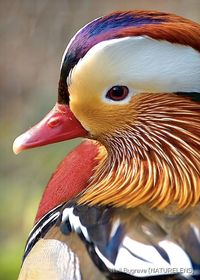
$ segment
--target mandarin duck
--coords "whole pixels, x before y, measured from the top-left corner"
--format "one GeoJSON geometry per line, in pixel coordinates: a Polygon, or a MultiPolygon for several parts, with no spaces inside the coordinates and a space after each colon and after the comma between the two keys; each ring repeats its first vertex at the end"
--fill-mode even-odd
{"type": "Polygon", "coordinates": [[[87,138],[61,162],[47,185],[40,203],[33,228],[28,238],[19,279],[77,279],[200,279],[200,85],[200,25],[189,20],[172,14],[153,11],[130,11],[112,13],[94,20],[78,31],[68,44],[62,59],[58,92],[58,100],[55,106],[42,121],[17,138],[14,143],[15,153],[31,148],[79,137],[87,138]]]}

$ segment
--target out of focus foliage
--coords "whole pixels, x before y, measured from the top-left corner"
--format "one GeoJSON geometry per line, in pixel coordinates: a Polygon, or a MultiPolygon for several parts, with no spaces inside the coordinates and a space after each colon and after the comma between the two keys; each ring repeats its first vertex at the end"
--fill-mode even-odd
{"type": "Polygon", "coordinates": [[[32,226],[37,207],[44,188],[51,174],[61,159],[79,142],[71,141],[67,143],[61,143],[25,152],[16,157],[12,152],[12,143],[15,137],[39,120],[55,103],[57,92],[57,83],[59,75],[59,68],[62,54],[69,40],[78,29],[91,20],[101,15],[106,14],[114,10],[139,9],[153,9],[176,13],[200,22],[200,0],[126,0],[122,1],[110,0],[99,1],[95,0],[61,0],[57,1],[49,0],[0,0],[0,105],[0,127],[1,139],[0,143],[1,165],[0,198],[1,196],[0,211],[0,279],[7,280],[16,279],[20,267],[25,241],[32,226]]]}

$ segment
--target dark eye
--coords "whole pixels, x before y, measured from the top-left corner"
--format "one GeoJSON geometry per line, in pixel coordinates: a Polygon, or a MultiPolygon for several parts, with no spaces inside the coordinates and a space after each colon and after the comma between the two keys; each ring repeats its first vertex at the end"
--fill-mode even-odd
{"type": "Polygon", "coordinates": [[[114,101],[120,101],[124,99],[128,96],[129,92],[129,89],[125,86],[120,86],[116,85],[118,86],[114,86],[110,89],[109,90],[106,95],[106,98],[110,99],[114,101]]]}

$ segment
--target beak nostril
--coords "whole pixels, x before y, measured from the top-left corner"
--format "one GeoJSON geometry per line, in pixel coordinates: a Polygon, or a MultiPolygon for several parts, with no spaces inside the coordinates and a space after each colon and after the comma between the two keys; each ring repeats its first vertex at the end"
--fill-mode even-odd
{"type": "Polygon", "coordinates": [[[61,119],[58,117],[55,117],[51,118],[48,122],[48,126],[52,128],[59,126],[61,122],[61,119]]]}
{"type": "Polygon", "coordinates": [[[70,110],[68,106],[59,104],[56,104],[54,107],[42,120],[16,139],[13,145],[13,149],[16,154],[23,150],[46,145],[67,140],[74,138],[80,137],[84,137],[87,135],[87,131],[83,128],[79,121],[78,121],[70,110]]]}

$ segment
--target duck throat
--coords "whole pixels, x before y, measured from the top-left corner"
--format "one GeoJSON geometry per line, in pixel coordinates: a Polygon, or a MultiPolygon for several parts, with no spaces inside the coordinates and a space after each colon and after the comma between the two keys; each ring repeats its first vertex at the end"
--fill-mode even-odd
{"type": "Polygon", "coordinates": [[[179,209],[184,209],[190,206],[196,205],[200,200],[200,104],[174,94],[155,94],[152,101],[152,94],[145,94],[140,97],[137,107],[138,114],[132,125],[128,124],[122,130],[117,132],[111,136],[105,136],[100,140],[104,145],[99,147],[98,164],[86,190],[80,198],[79,202],[93,205],[97,204],[102,205],[112,205],[116,207],[122,206],[128,208],[135,207],[144,204],[148,204],[151,208],[163,209],[168,206],[172,205],[179,209]]]}

